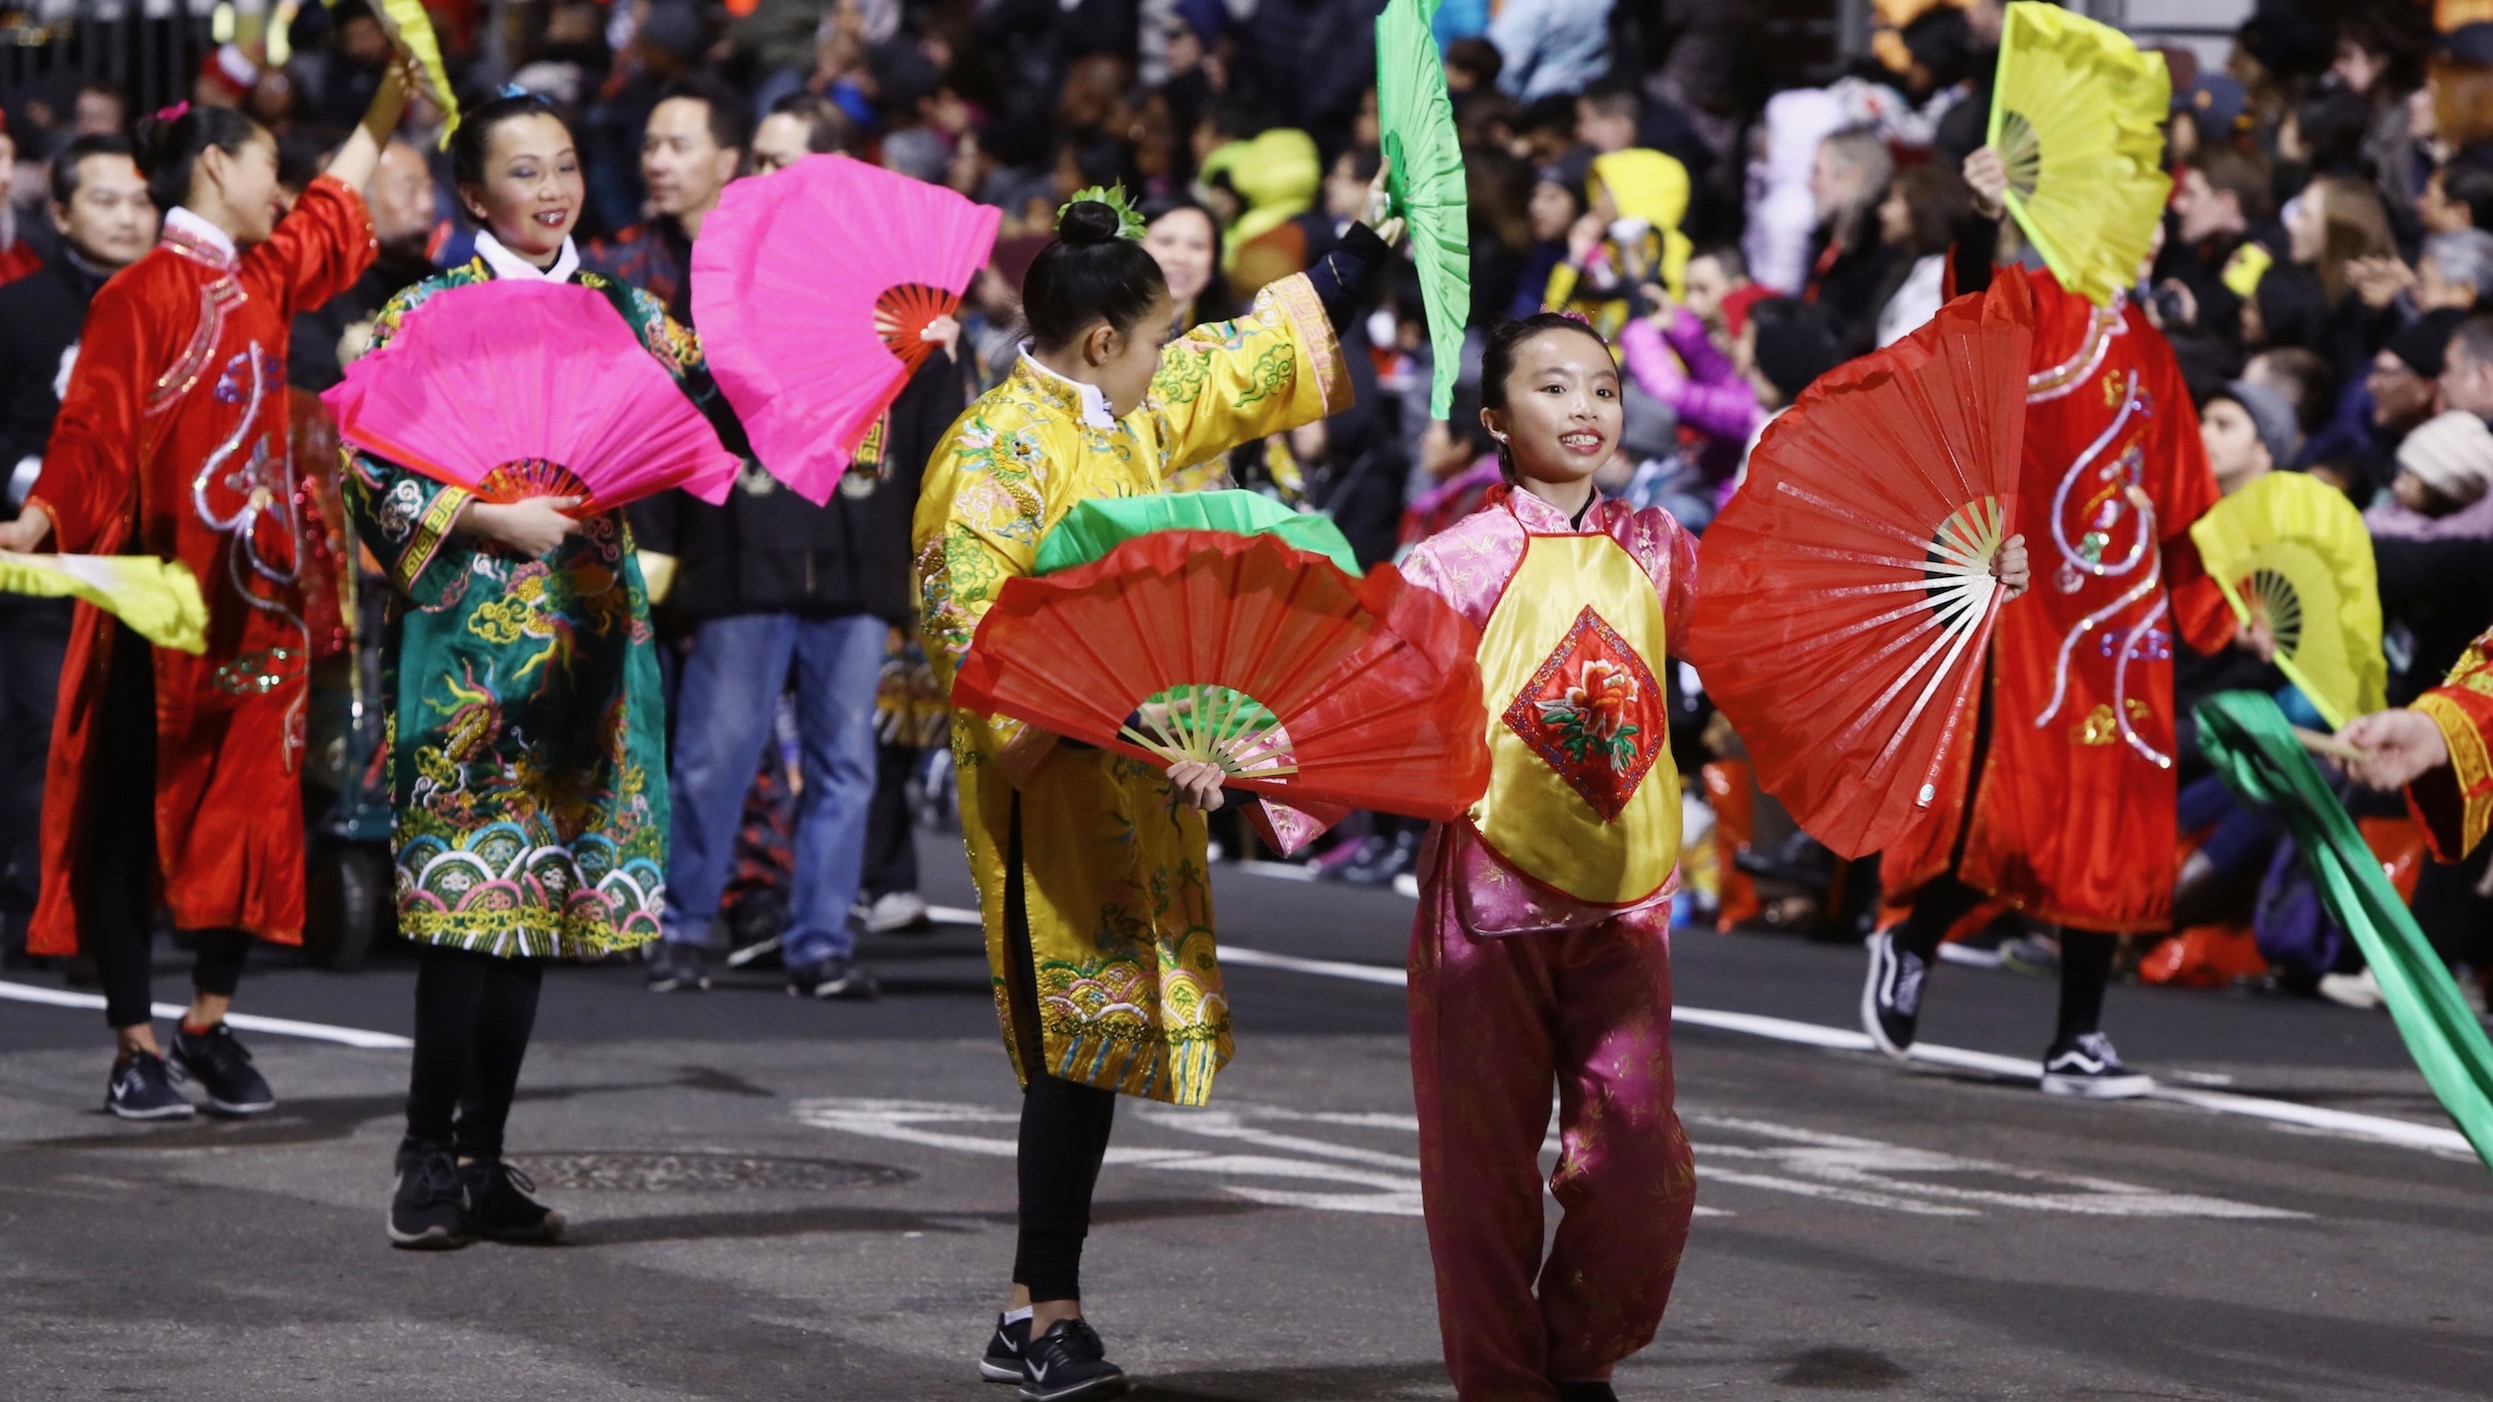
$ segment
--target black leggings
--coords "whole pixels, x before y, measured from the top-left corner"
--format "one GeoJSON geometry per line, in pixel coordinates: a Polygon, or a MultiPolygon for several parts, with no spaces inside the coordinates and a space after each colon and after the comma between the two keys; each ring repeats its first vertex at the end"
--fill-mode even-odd
{"type": "MultiPolygon", "coordinates": [[[[2061,974],[2056,1044],[2100,1029],[2102,1010],[2118,936],[2064,927],[2060,932],[2061,974]]],[[[1893,933],[1897,947],[1914,953],[1927,963],[1933,959],[1948,930],[1988,898],[1951,874],[1938,877],[1915,893],[1910,911],[1893,933]]]]}
{"type": "Polygon", "coordinates": [[[406,1148],[449,1151],[465,1158],[496,1160],[538,1007],[544,960],[505,957],[429,944],[420,951],[416,993],[416,1031],[408,1102],[406,1148]]]}
{"type": "MultiPolygon", "coordinates": [[[[151,965],[159,863],[155,837],[156,735],[151,648],[137,633],[116,622],[103,703],[92,748],[80,892],[80,946],[94,957],[106,997],[106,1022],[116,1030],[152,1022],[151,965]]],[[[250,940],[246,931],[216,928],[195,934],[194,985],[199,991],[229,998],[235,993],[250,940]]]]}
{"type": "Polygon", "coordinates": [[[1027,1078],[1018,1145],[1019,1229],[1012,1280],[1027,1289],[1032,1304],[1080,1299],[1080,1261],[1090,1222],[1092,1196],[1110,1138],[1117,1093],[1047,1074],[1035,996],[1035,966],[1024,894],[1019,809],[1016,797],[1008,834],[1005,915],[1010,997],[1019,1053],[1027,1078]]]}

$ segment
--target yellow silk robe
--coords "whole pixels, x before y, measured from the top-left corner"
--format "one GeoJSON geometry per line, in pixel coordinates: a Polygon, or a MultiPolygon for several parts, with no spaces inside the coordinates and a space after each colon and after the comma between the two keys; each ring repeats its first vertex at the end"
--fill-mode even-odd
{"type": "MultiPolygon", "coordinates": [[[[1034,1066],[1068,1080],[1178,1104],[1200,1105],[1232,1051],[1231,1023],[1215,957],[1204,819],[1174,802],[1161,769],[1100,750],[1071,749],[1017,722],[955,710],[952,731],[965,842],[981,905],[992,983],[1008,1050],[1025,1084],[1034,1066]],[[1008,889],[1017,885],[1027,914],[1037,986],[1014,999],[1023,964],[1006,939],[1008,889]],[[1036,1028],[1015,1013],[1015,1001],[1038,1008],[1036,1028]],[[1017,840],[1020,881],[1007,869],[1017,840]]],[[[1078,387],[1025,364],[966,411],[929,462],[912,530],[926,652],[946,690],[1005,579],[1032,573],[1041,537],[1080,500],[1156,493],[1170,474],[1346,407],[1351,391],[1338,343],[1307,277],[1271,284],[1241,319],[1199,327],[1169,345],[1143,404],[1107,428],[1087,425],[1078,387]]]]}
{"type": "Polygon", "coordinates": [[[2473,851],[2493,827],[2493,630],[2473,642],[2442,685],[2418,697],[2412,708],[2430,717],[2441,732],[2450,755],[2450,763],[2419,778],[2408,790],[2412,810],[2424,826],[2435,856],[2453,862],[2473,851]]]}

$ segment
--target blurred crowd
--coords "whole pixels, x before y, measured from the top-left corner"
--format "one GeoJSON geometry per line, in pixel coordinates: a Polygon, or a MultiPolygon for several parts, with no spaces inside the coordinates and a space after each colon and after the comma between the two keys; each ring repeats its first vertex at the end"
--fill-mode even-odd
{"type": "MultiPolygon", "coordinates": [[[[1872,53],[1825,86],[1776,86],[1762,8],[1731,0],[1447,0],[1434,19],[1465,157],[1470,206],[1472,340],[1450,420],[1426,413],[1432,363],[1416,273],[1402,267],[1349,339],[1357,407],[1209,466],[1193,485],[1240,485],[1334,516],[1365,565],[1386,560],[1475,508],[1500,477],[1477,414],[1479,332],[1547,305],[1579,312],[1613,338],[1628,373],[1626,442],[1602,486],[1701,531],[1734,490],[1761,427],[1829,368],[1920,326],[1948,294],[1949,252],[1974,209],[1960,166],[1985,138],[2002,0],[1880,0],[1872,53]]],[[[960,313],[965,394],[1000,380],[1020,343],[1017,286],[1075,190],[1120,183],[1137,197],[1184,323],[1225,318],[1266,284],[1313,265],[1345,232],[1379,163],[1373,0],[581,0],[504,8],[460,0],[430,7],[463,95],[525,87],[573,115],[589,194],[581,232],[585,262],[645,288],[690,321],[689,250],[729,181],[822,152],[846,152],[1002,209],[999,241],[960,313]]],[[[2397,704],[2436,681],[2493,611],[2493,310],[2476,306],[2493,282],[2493,23],[2466,23],[2465,2],[2262,0],[2219,64],[2169,49],[2171,209],[2134,293],[2184,365],[2218,482],[2229,492],[2267,471],[2307,471],[2348,493],[2373,533],[2397,704]]],[[[2185,746],[2177,934],[2132,941],[2138,977],[2189,983],[2257,979],[2358,1003],[2378,1001],[2355,950],[2321,915],[2291,846],[2265,817],[2236,809],[2185,746]]],[[[1685,922],[1859,936],[1877,883],[1810,844],[1748,782],[1738,749],[1683,666],[1671,676],[1675,749],[1691,780],[1685,922]]],[[[156,215],[112,155],[135,115],[128,94],[95,85],[9,95],[0,145],[17,176],[0,224],[0,277],[38,283],[47,259],[98,279],[148,246],[156,215]]],[[[218,46],[195,75],[190,101],[243,107],[281,139],[283,181],[298,188],[369,103],[390,56],[389,33],[363,0],[293,8],[289,29],[218,46]]],[[[370,191],[382,259],[360,286],[297,326],[290,373],[306,391],[332,384],[387,296],[473,250],[436,138],[444,114],[418,102],[370,191]]],[[[862,915],[877,929],[909,928],[926,914],[890,829],[943,804],[940,703],[898,635],[886,665],[887,750],[862,915]]],[[[2451,962],[2493,976],[2486,861],[2432,870],[2404,813],[2375,801],[2361,821],[2451,962]]],[[[765,760],[731,903],[760,892],[738,939],[765,944],[787,857],[789,763],[765,760]]],[[[14,376],[0,450],[20,497],[44,427],[13,398],[64,346],[46,344],[0,288],[0,377],[14,376]]],[[[1411,875],[1422,833],[1380,816],[1355,821],[1310,860],[1321,877],[1384,885],[1411,875]]],[[[2180,709],[2221,688],[2285,688],[2266,664],[2236,652],[2180,661],[2180,709]]],[[[1960,957],[2048,969],[2051,932],[2004,917],[1960,957]]],[[[11,724],[4,822],[28,826],[43,730],[11,724]]],[[[30,900],[32,834],[5,834],[10,903],[30,900]]],[[[0,651],[26,647],[11,610],[0,611],[0,651]]],[[[33,715],[8,651],[12,718],[33,715]]]]}

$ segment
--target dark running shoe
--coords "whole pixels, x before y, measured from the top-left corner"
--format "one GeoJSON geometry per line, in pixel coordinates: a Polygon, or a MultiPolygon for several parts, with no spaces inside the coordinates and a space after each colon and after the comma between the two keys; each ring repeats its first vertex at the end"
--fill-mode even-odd
{"type": "Polygon", "coordinates": [[[220,1021],[205,1032],[195,1033],[177,1026],[169,1054],[170,1069],[177,1079],[194,1082],[200,1087],[211,1111],[228,1116],[247,1116],[267,1112],[277,1101],[267,1081],[256,1069],[250,1052],[242,1045],[225,1022],[220,1021]]]}
{"type": "Polygon", "coordinates": [[[1043,1334],[1029,1341],[1024,1352],[1024,1377],[1018,1395],[1022,1402],[1092,1402],[1124,1396],[1129,1384],[1121,1369],[1105,1360],[1102,1340],[1084,1319],[1060,1319],[1043,1334]]]}
{"type": "Polygon", "coordinates": [[[979,1364],[981,1377],[989,1382],[1017,1384],[1025,1380],[1024,1353],[1029,1339],[1031,1320],[1026,1312],[1020,1319],[1009,1319],[1001,1313],[979,1364]]]}
{"type": "Polygon", "coordinates": [[[1863,1026],[1877,1048],[1888,1056],[1902,1061],[1915,1040],[1920,995],[1928,967],[1918,955],[1897,946],[1892,931],[1881,930],[1868,939],[1868,970],[1862,995],[1861,1012],[1863,1026]]]}
{"type": "Polygon", "coordinates": [[[702,949],[692,943],[662,939],[647,947],[647,987],[651,993],[668,993],[678,991],[709,991],[711,980],[706,970],[706,960],[702,949]]]}
{"type": "Polygon", "coordinates": [[[536,1201],[531,1195],[536,1187],[526,1174],[497,1159],[471,1162],[457,1167],[460,1185],[466,1196],[468,1225],[473,1234],[494,1241],[513,1244],[543,1244],[558,1241],[567,1222],[561,1213],[536,1201]]]}
{"type": "Polygon", "coordinates": [[[1560,1402],[1619,1402],[1618,1395],[1608,1381],[1584,1381],[1566,1382],[1555,1382],[1560,1402]]]}
{"type": "Polygon", "coordinates": [[[871,1000],[879,995],[879,986],[871,974],[859,967],[849,957],[833,956],[818,962],[791,966],[789,991],[792,995],[829,1000],[871,1000]]]}
{"type": "Polygon", "coordinates": [[[143,1120],[193,1117],[195,1107],[174,1088],[166,1061],[157,1055],[141,1051],[115,1063],[110,1076],[105,1107],[111,1114],[124,1119],[143,1120]]]}
{"type": "Polygon", "coordinates": [[[2138,1098],[2151,1094],[2156,1087],[2152,1078],[2123,1065],[2111,1041],[2098,1030],[2055,1044],[2046,1057],[2039,1088],[2048,1095],[2096,1099],[2138,1098]]]}
{"type": "Polygon", "coordinates": [[[393,1246],[421,1250],[445,1250],[463,1247],[471,1241],[466,1195],[455,1161],[447,1150],[401,1147],[396,1157],[397,1185],[388,1217],[388,1234],[393,1246]]]}

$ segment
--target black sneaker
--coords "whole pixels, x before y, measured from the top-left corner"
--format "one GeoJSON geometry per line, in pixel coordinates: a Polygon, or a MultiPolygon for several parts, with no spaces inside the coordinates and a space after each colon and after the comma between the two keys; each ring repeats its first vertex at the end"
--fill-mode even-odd
{"type": "Polygon", "coordinates": [[[711,980],[706,970],[706,960],[702,949],[689,942],[662,939],[647,947],[647,987],[651,993],[666,993],[678,991],[709,991],[711,980]]]}
{"type": "Polygon", "coordinates": [[[498,1159],[477,1161],[457,1166],[457,1177],[466,1197],[468,1226],[475,1235],[499,1242],[515,1244],[540,1244],[558,1241],[567,1222],[561,1213],[536,1201],[531,1195],[536,1187],[526,1174],[498,1159]]]}
{"type": "Polygon", "coordinates": [[[871,1000],[879,995],[879,986],[873,976],[845,956],[832,956],[814,963],[791,966],[789,992],[794,996],[805,996],[829,1000],[871,1000]]]}
{"type": "Polygon", "coordinates": [[[1885,930],[1874,933],[1868,940],[1868,971],[1862,995],[1861,1012],[1863,1025],[1877,1049],[1894,1059],[1904,1060],[1915,1038],[1920,994],[1928,967],[1918,955],[1897,946],[1893,932],[1885,930]]]}
{"type": "Polygon", "coordinates": [[[1608,1381],[1587,1381],[1565,1382],[1555,1382],[1560,1402],[1619,1402],[1617,1394],[1608,1381]]]}
{"type": "Polygon", "coordinates": [[[2124,1065],[2109,1038],[2097,1030],[2055,1044],[2046,1056],[2040,1087],[2045,1094],[2095,1099],[2139,1098],[2150,1094],[2156,1089],[2153,1079],[2124,1065]]]}
{"type": "Polygon", "coordinates": [[[1017,1384],[1025,1380],[1024,1354],[1029,1340],[1031,1316],[1025,1312],[1016,1320],[1000,1314],[979,1364],[980,1375],[988,1382],[1017,1384]]]}
{"type": "Polygon", "coordinates": [[[192,1117],[195,1113],[193,1105],[174,1088],[166,1061],[157,1055],[141,1051],[115,1063],[110,1076],[105,1107],[111,1114],[124,1119],[143,1120],[192,1117]]]}
{"type": "Polygon", "coordinates": [[[466,1246],[472,1238],[468,1217],[466,1194],[453,1156],[445,1149],[412,1148],[402,1145],[396,1157],[397,1184],[388,1217],[388,1236],[395,1247],[422,1250],[448,1250],[466,1246]]]}
{"type": "Polygon", "coordinates": [[[247,1116],[266,1112],[277,1104],[272,1089],[252,1063],[252,1056],[222,1020],[204,1033],[194,1033],[177,1025],[167,1060],[175,1078],[198,1083],[212,1112],[232,1116],[247,1116]]]}
{"type": "Polygon", "coordinates": [[[1029,1341],[1024,1351],[1024,1377],[1018,1395],[1022,1402],[1092,1402],[1124,1396],[1129,1384],[1121,1369],[1105,1360],[1102,1340],[1084,1319],[1060,1319],[1043,1334],[1029,1341]]]}

